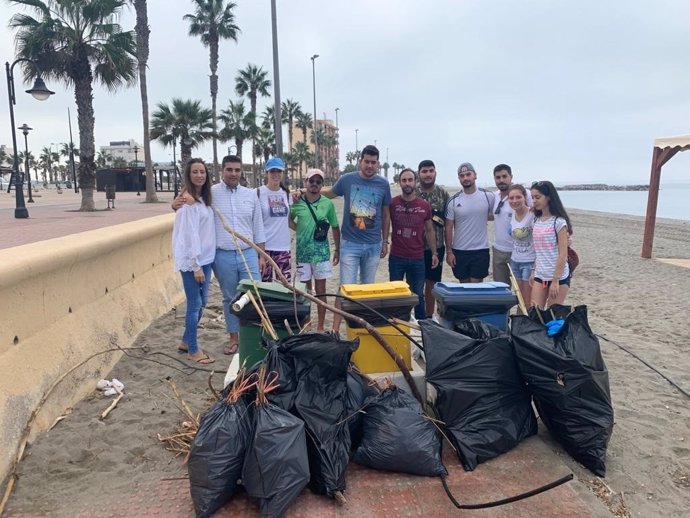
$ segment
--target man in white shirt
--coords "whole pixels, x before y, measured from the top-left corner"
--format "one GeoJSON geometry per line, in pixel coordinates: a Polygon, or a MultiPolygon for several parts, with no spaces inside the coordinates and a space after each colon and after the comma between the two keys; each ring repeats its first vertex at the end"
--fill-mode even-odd
{"type": "MultiPolygon", "coordinates": [[[[211,188],[212,196],[212,207],[221,213],[224,221],[214,211],[216,238],[216,251],[213,267],[214,274],[218,280],[223,296],[223,308],[227,331],[229,335],[229,344],[224,347],[223,354],[230,355],[237,352],[239,340],[239,319],[230,312],[230,304],[236,294],[239,281],[245,279],[261,280],[260,273],[264,269],[265,261],[253,248],[233,236],[224,229],[223,222],[229,226],[236,233],[244,236],[255,243],[261,249],[265,249],[265,234],[260,204],[255,190],[240,185],[242,170],[241,158],[230,154],[222,159],[222,181],[211,188]]],[[[177,198],[173,203],[173,208],[177,209],[180,205],[177,198]]]]}
{"type": "Polygon", "coordinates": [[[494,194],[476,186],[477,173],[471,163],[462,163],[458,169],[458,177],[463,189],[449,199],[446,209],[445,239],[446,247],[446,261],[452,269],[455,277],[462,283],[472,282],[479,283],[487,276],[490,258],[488,235],[488,221],[491,215],[494,202],[494,194]]]}

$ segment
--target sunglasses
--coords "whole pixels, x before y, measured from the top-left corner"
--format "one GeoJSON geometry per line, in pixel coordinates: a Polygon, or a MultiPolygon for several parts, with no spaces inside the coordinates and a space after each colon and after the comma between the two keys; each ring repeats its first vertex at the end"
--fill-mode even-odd
{"type": "Polygon", "coordinates": [[[494,213],[495,215],[499,215],[503,206],[505,202],[505,199],[502,199],[497,206],[497,207],[494,213]]]}
{"type": "Polygon", "coordinates": [[[308,183],[316,185],[321,185],[323,184],[323,180],[321,179],[310,179],[309,178],[308,183]]]}
{"type": "Polygon", "coordinates": [[[548,188],[548,187],[544,181],[536,181],[531,185],[531,189],[544,187],[548,188]]]}

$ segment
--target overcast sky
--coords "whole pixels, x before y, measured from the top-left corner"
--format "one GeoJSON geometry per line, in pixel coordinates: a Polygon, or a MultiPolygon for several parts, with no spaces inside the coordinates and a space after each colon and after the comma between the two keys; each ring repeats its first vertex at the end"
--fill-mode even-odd
{"type": "MultiPolygon", "coordinates": [[[[421,159],[434,159],[442,183],[457,184],[456,167],[465,160],[474,163],[481,184],[490,184],[493,166],[504,161],[512,166],[517,181],[550,179],[558,183],[606,182],[611,183],[648,183],[653,138],[690,133],[690,3],[686,0],[567,1],[547,0],[347,0],[278,0],[281,97],[298,100],[304,109],[313,112],[311,54],[321,55],[316,61],[317,116],[335,119],[335,107],[339,107],[341,165],[346,151],[355,150],[355,128],[360,148],[376,140],[382,159],[415,167],[421,159]]],[[[198,39],[187,36],[188,25],[181,16],[194,10],[188,0],[148,0],[151,35],[148,87],[151,112],[159,101],[168,102],[174,97],[199,99],[210,108],[208,53],[198,39]]],[[[264,66],[272,75],[270,0],[237,0],[236,21],[242,30],[237,42],[223,41],[220,46],[218,110],[234,98],[234,76],[249,62],[264,66]]],[[[17,74],[16,122],[36,128],[28,138],[35,153],[52,142],[68,141],[67,108],[71,107],[75,142],[78,146],[74,94],[57,83],[47,85],[58,93],[42,104],[22,92],[21,73],[17,74]]],[[[140,95],[137,87],[112,94],[95,87],[96,146],[131,138],[142,141],[140,95]]],[[[680,154],[663,169],[663,181],[690,181],[690,152],[680,154]]],[[[3,84],[0,106],[0,143],[11,146],[6,90],[3,84]]],[[[5,26],[0,29],[0,49],[5,61],[14,59],[14,34],[5,26]]],[[[152,143],[153,160],[171,161],[172,150],[152,143]]],[[[7,21],[16,8],[1,0],[0,19],[7,21]]],[[[134,9],[126,9],[122,21],[124,28],[134,28],[134,9]]],[[[197,149],[193,154],[212,159],[211,144],[197,149]]],[[[260,112],[270,99],[259,102],[260,112]]]]}

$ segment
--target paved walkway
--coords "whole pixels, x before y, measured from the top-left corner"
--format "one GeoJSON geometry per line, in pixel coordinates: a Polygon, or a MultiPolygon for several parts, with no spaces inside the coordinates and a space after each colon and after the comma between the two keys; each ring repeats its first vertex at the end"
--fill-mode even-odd
{"type": "MultiPolygon", "coordinates": [[[[337,506],[333,501],[304,491],[288,512],[287,517],[345,517],[378,516],[445,517],[449,516],[486,517],[555,517],[612,516],[583,484],[576,479],[548,492],[510,505],[479,511],[460,511],[454,508],[444,493],[439,479],[375,471],[351,464],[348,470],[347,505],[337,506]]],[[[40,191],[34,194],[35,203],[27,204],[30,219],[14,219],[14,194],[0,193],[0,249],[11,247],[168,213],[173,193],[159,193],[159,204],[143,204],[144,195],[137,197],[135,193],[117,193],[116,209],[107,211],[104,193],[95,193],[97,212],[79,213],[80,195],[66,190],[61,194],[51,191],[40,191]]],[[[528,439],[512,451],[480,466],[471,473],[465,472],[452,452],[446,447],[444,460],[449,471],[449,486],[460,503],[475,503],[505,498],[556,480],[570,471],[559,455],[538,436],[528,439]]],[[[77,501],[64,502],[63,507],[44,508],[39,497],[30,502],[10,501],[5,516],[19,517],[48,516],[60,517],[87,516],[143,517],[148,516],[189,517],[194,516],[187,480],[167,480],[164,473],[150,473],[147,481],[126,491],[113,492],[105,486],[97,501],[90,500],[86,491],[77,501]]],[[[258,505],[241,494],[215,515],[225,517],[259,517],[258,505]]]]}

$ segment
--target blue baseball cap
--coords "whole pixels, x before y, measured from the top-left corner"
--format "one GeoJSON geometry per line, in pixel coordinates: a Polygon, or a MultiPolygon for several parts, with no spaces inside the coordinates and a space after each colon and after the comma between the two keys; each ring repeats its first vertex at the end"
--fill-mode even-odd
{"type": "Polygon", "coordinates": [[[283,160],[281,158],[277,157],[273,157],[268,160],[265,165],[265,170],[268,171],[272,169],[277,169],[283,171],[285,170],[285,164],[283,160]]]}

